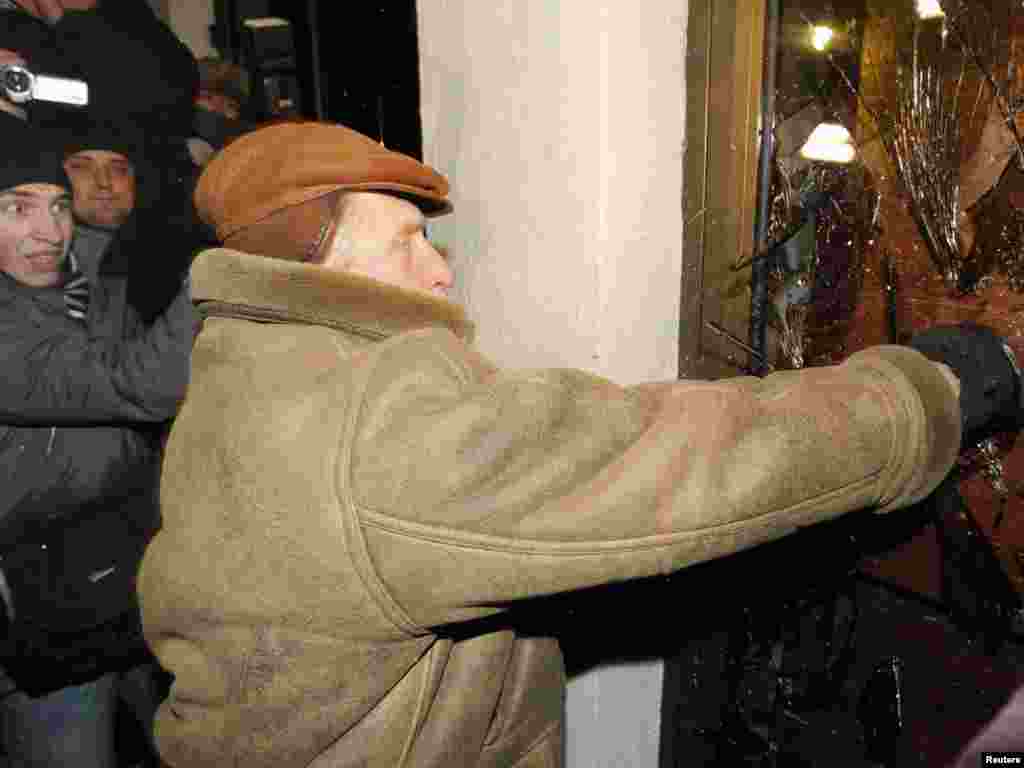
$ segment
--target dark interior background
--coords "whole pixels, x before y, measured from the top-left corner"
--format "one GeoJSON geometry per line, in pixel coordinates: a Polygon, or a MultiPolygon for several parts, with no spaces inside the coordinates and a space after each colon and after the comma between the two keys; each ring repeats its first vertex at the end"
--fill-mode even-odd
{"type": "Polygon", "coordinates": [[[325,0],[216,0],[213,41],[224,57],[248,67],[257,82],[267,75],[294,79],[296,111],[300,116],[339,122],[382,141],[390,148],[422,159],[417,30],[415,0],[377,0],[342,4],[325,0]],[[268,16],[289,20],[294,38],[292,56],[254,62],[243,20],[268,16]]]}

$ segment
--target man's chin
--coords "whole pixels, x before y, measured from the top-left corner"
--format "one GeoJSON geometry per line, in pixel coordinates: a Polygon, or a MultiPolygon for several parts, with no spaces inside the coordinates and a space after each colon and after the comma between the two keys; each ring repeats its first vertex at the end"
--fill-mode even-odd
{"type": "Polygon", "coordinates": [[[82,222],[93,229],[100,230],[111,233],[115,232],[120,228],[120,224],[115,222],[99,220],[93,219],[95,220],[86,221],[82,222]]]}
{"type": "Polygon", "coordinates": [[[25,274],[15,277],[18,281],[32,288],[52,288],[59,287],[64,280],[64,272],[59,270],[51,272],[33,272],[29,274],[25,274]]]}
{"type": "Polygon", "coordinates": [[[91,214],[79,216],[79,220],[86,225],[93,228],[109,231],[115,231],[120,228],[127,218],[127,215],[103,213],[89,213],[91,214]]]}
{"type": "Polygon", "coordinates": [[[65,279],[64,262],[66,258],[66,252],[45,252],[28,256],[23,266],[14,277],[21,282],[31,287],[40,288],[48,288],[60,286],[65,279]]]}

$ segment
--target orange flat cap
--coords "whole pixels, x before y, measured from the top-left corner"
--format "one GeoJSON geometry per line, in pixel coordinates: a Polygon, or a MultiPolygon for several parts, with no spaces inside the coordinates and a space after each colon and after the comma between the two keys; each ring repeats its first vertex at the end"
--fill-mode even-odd
{"type": "Polygon", "coordinates": [[[271,125],[241,136],[216,154],[202,171],[193,199],[201,219],[215,229],[219,239],[228,247],[284,259],[307,260],[319,246],[328,230],[338,191],[375,191],[399,196],[417,205],[426,216],[438,216],[452,211],[446,177],[409,156],[389,150],[376,141],[339,124],[315,122],[290,122],[271,125]]]}

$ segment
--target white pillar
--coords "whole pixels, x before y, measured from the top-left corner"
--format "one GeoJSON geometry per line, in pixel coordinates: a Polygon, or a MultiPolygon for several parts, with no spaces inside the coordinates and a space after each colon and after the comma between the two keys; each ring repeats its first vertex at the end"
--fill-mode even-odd
{"type": "Polygon", "coordinates": [[[177,35],[190,49],[197,59],[218,54],[213,47],[209,28],[214,22],[214,7],[213,0],[158,0],[164,19],[177,35]]]}
{"type": "MultiPolygon", "coordinates": [[[[478,324],[478,348],[506,367],[570,366],[587,369],[623,383],[676,378],[682,253],[682,151],[684,140],[684,61],[687,0],[418,0],[425,158],[452,180],[455,214],[431,226],[434,239],[449,247],[457,278],[455,296],[478,324]]],[[[571,681],[568,699],[568,765],[572,768],[610,767],[656,768],[663,664],[654,662],[604,665],[571,681]]]]}

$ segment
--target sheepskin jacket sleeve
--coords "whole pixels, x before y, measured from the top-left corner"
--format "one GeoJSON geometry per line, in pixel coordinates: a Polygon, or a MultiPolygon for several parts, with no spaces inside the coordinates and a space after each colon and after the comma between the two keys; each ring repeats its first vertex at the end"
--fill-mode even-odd
{"type": "Polygon", "coordinates": [[[385,341],[356,387],[357,415],[351,436],[350,501],[362,525],[369,554],[388,594],[421,627],[474,618],[523,598],[671,571],[786,535],[799,527],[860,508],[890,510],[920,500],[936,486],[956,459],[960,441],[958,394],[939,368],[911,349],[886,345],[858,353],[839,366],[714,382],[682,382],[626,389],[574,369],[500,372],[449,333],[433,330],[385,341]]]}

